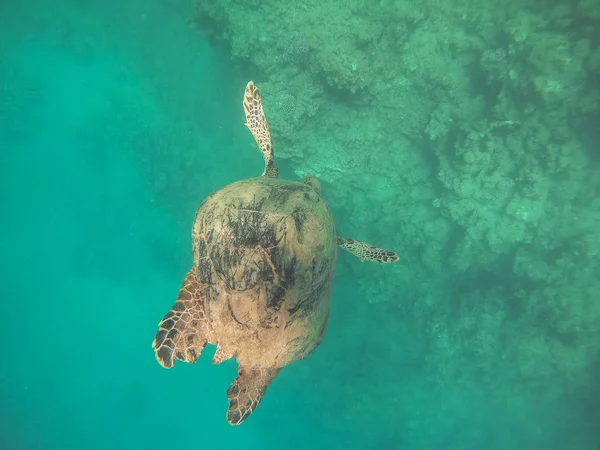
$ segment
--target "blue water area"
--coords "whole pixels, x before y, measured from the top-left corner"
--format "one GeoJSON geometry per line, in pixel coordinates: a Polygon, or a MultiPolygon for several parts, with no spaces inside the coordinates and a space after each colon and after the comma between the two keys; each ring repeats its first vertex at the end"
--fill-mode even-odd
{"type": "MultiPolygon", "coordinates": [[[[156,362],[151,345],[158,323],[174,302],[180,283],[192,264],[190,230],[196,207],[211,192],[227,183],[261,174],[264,163],[243,123],[242,94],[247,80],[264,75],[260,67],[231,57],[229,48],[195,22],[195,2],[41,1],[0,3],[0,305],[2,352],[0,367],[0,450],[237,449],[371,449],[375,450],[476,449],[599,449],[593,430],[598,424],[597,394],[584,383],[557,377],[556,384],[572,383],[571,396],[538,397],[535,371],[514,373],[523,389],[499,400],[492,375],[503,363],[484,364],[475,351],[469,356],[482,383],[455,382],[465,355],[453,357],[451,332],[439,327],[410,327],[410,323],[426,320],[425,313],[413,320],[406,303],[391,304],[380,284],[395,279],[401,287],[394,293],[405,302],[417,295],[410,283],[422,283],[435,298],[445,298],[447,286],[427,272],[419,273],[419,256],[409,256],[392,269],[368,266],[340,252],[328,331],[324,342],[309,358],[284,369],[273,382],[256,412],[239,428],[226,422],[227,390],[238,370],[234,359],[213,367],[211,345],[195,365],[180,363],[167,371],[156,362]],[[433,359],[433,334],[442,357],[433,359]]],[[[341,204],[355,194],[336,193],[336,180],[325,180],[323,190],[339,201],[331,207],[342,230],[360,229],[360,220],[390,221],[382,205],[380,217],[363,218],[341,204]]],[[[284,177],[296,177],[299,160],[287,157],[279,163],[284,177]]],[[[486,279],[478,278],[481,297],[494,304],[495,289],[486,290],[486,279]]],[[[489,343],[485,350],[500,356],[503,344],[489,343]]],[[[488,315],[484,326],[494,327],[504,319],[488,315]]],[[[441,264],[449,265],[448,250],[439,249],[441,264]]],[[[443,315],[448,322],[461,320],[458,305],[455,316],[443,315]]],[[[382,242],[395,242],[391,234],[380,232],[382,242]]],[[[420,215],[407,211],[398,222],[420,215]]],[[[420,229],[432,222],[423,216],[420,229]]],[[[391,200],[382,193],[381,205],[391,200]]]]}
{"type": "Polygon", "coordinates": [[[2,265],[1,312],[7,323],[1,335],[7,342],[2,368],[0,449],[55,449],[162,448],[166,445],[218,445],[225,432],[232,446],[257,440],[257,432],[249,428],[230,430],[224,420],[225,392],[236,371],[232,363],[213,369],[205,358],[194,367],[184,366],[171,373],[161,368],[154,359],[151,344],[158,321],[171,305],[182,277],[190,264],[189,223],[179,223],[161,202],[157,201],[139,163],[139,155],[162,146],[202,154],[202,171],[197,174],[193,196],[201,200],[218,183],[232,179],[248,166],[260,169],[260,162],[244,155],[224,157],[222,152],[236,150],[235,137],[225,129],[235,113],[210,86],[220,82],[233,87],[224,62],[173,13],[166,20],[161,11],[146,9],[146,16],[113,4],[104,9],[74,2],[49,5],[42,3],[7,10],[2,16],[1,189],[2,203],[1,246],[4,257],[2,265]],[[177,78],[183,78],[193,92],[193,102],[184,99],[190,94],[177,78]],[[179,121],[185,116],[195,127],[185,130],[179,121]],[[185,106],[175,104],[174,97],[184,100],[185,106]]]}

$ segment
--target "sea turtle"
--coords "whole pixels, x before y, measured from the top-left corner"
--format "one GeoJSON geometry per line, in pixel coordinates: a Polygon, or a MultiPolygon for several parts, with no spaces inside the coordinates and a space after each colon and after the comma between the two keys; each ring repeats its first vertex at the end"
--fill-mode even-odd
{"type": "Polygon", "coordinates": [[[175,303],[161,321],[152,345],[158,362],[169,369],[177,359],[194,364],[207,343],[217,345],[212,363],[217,364],[235,356],[238,364],[238,376],[227,391],[229,405],[226,417],[231,425],[241,424],[256,409],[269,384],[283,367],[310,354],[320,344],[325,332],[338,245],[364,260],[385,263],[398,261],[397,254],[353,239],[337,236],[332,216],[322,196],[319,182],[314,176],[306,176],[299,181],[279,180],[267,122],[263,111],[260,92],[252,81],[247,84],[243,102],[247,125],[266,161],[262,176],[232,183],[209,195],[197,209],[192,230],[193,266],[183,281],[175,303]]]}

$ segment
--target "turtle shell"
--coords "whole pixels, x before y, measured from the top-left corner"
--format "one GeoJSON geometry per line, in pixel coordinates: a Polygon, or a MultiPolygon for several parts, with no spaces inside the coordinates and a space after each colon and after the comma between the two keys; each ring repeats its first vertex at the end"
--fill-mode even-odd
{"type": "Polygon", "coordinates": [[[193,225],[193,258],[197,276],[202,284],[209,286],[205,291],[204,305],[211,343],[219,345],[226,354],[235,355],[240,366],[269,367],[281,367],[310,354],[323,338],[326,326],[337,250],[335,226],[327,205],[317,190],[305,183],[262,177],[235,182],[211,194],[198,208],[193,225]]]}

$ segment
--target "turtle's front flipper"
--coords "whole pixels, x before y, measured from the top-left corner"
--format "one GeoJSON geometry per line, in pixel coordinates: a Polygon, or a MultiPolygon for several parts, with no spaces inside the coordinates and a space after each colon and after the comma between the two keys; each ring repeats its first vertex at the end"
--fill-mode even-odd
{"type": "Polygon", "coordinates": [[[262,176],[273,178],[278,178],[278,169],[274,159],[274,153],[268,125],[263,109],[261,99],[261,95],[259,89],[250,81],[246,86],[243,104],[246,120],[245,124],[249,129],[254,137],[263,156],[265,161],[265,167],[262,176]]]}
{"type": "Polygon", "coordinates": [[[338,237],[337,242],[339,246],[359,257],[363,261],[371,261],[379,263],[391,263],[397,261],[399,258],[395,252],[382,249],[373,246],[367,243],[350,238],[338,237]]]}
{"type": "Polygon", "coordinates": [[[167,314],[162,319],[152,345],[155,351],[156,358],[161,365],[166,368],[172,367],[176,359],[192,363],[196,362],[207,342],[208,329],[205,320],[204,306],[201,286],[193,268],[188,273],[182,283],[175,303],[167,314]]]}
{"type": "Polygon", "coordinates": [[[238,376],[229,388],[227,392],[229,403],[227,414],[227,420],[232,425],[238,425],[245,421],[257,407],[261,400],[269,384],[279,372],[282,368],[256,368],[240,366],[238,370],[238,376]]]}

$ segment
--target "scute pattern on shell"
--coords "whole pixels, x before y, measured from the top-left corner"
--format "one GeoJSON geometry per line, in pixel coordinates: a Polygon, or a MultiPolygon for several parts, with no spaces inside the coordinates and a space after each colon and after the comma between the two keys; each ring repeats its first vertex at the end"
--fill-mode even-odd
{"type": "Polygon", "coordinates": [[[198,208],[193,229],[193,254],[199,282],[213,288],[206,291],[205,305],[207,320],[212,331],[211,342],[216,342],[228,353],[233,354],[241,365],[264,367],[280,367],[308,355],[319,343],[325,330],[337,248],[335,229],[331,215],[321,196],[308,185],[297,182],[261,177],[234,183],[214,193],[198,208]]]}

